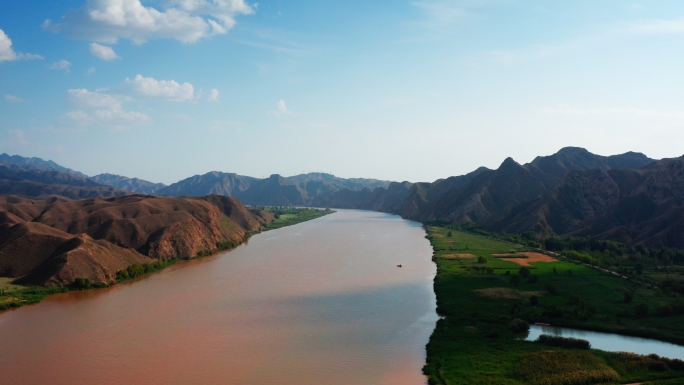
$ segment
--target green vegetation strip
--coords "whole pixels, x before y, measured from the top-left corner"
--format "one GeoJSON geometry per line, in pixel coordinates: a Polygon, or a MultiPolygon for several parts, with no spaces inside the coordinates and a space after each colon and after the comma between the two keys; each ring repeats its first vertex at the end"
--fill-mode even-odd
{"type": "Polygon", "coordinates": [[[553,325],[647,337],[679,343],[684,342],[684,319],[681,315],[659,314],[650,310],[671,306],[681,300],[676,292],[664,292],[581,263],[564,260],[552,262],[531,262],[527,268],[520,265],[530,262],[524,258],[513,261],[505,261],[492,255],[538,251],[525,248],[539,246],[533,243],[507,242],[486,236],[429,225],[427,231],[434,250],[434,259],[437,269],[434,285],[440,319],[427,347],[427,363],[423,369],[431,384],[617,384],[634,383],[665,384],[684,383],[684,361],[625,353],[613,353],[589,349],[582,341],[546,338],[534,343],[517,337],[515,332],[525,329],[525,323],[546,322],[553,325]],[[455,254],[468,252],[473,258],[454,258],[455,254]]]}
{"type": "MultiPolygon", "coordinates": [[[[10,278],[0,278],[0,311],[38,303],[51,294],[62,293],[77,290],[83,290],[105,288],[110,285],[98,283],[93,283],[87,278],[76,278],[70,286],[40,287],[13,285],[10,278]]],[[[209,256],[216,253],[232,249],[247,241],[253,235],[262,231],[247,233],[242,241],[230,240],[218,242],[215,250],[202,250],[193,257],[178,257],[165,260],[161,260],[146,264],[135,264],[116,273],[116,282],[118,283],[126,281],[158,271],[182,261],[209,256]]],[[[329,208],[324,210],[308,208],[276,207],[259,207],[264,210],[273,213],[276,219],[264,227],[263,232],[293,225],[314,219],[333,213],[329,208]]]]}
{"type": "Polygon", "coordinates": [[[321,209],[304,208],[282,207],[261,207],[261,209],[274,213],[275,220],[267,225],[265,229],[267,231],[293,225],[311,220],[333,213],[335,212],[331,209],[319,210],[321,209]]]}

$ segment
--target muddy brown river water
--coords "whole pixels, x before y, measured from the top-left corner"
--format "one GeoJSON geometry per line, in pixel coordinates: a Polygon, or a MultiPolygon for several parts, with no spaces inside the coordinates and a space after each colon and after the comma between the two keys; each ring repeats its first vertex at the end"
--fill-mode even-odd
{"type": "Polygon", "coordinates": [[[437,320],[432,282],[436,267],[431,261],[432,250],[420,224],[391,215],[366,211],[340,210],[334,214],[305,223],[256,235],[246,245],[225,253],[195,261],[181,263],[155,274],[107,289],[53,295],[40,304],[0,313],[0,384],[425,384],[421,370],[425,357],[425,346],[437,320]]]}

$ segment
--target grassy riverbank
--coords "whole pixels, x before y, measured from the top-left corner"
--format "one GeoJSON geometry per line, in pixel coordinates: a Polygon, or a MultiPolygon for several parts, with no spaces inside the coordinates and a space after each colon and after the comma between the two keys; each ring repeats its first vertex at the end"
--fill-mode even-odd
{"type": "MultiPolygon", "coordinates": [[[[70,286],[48,287],[34,287],[14,285],[10,278],[0,277],[0,311],[19,307],[40,302],[50,294],[62,293],[75,290],[87,290],[107,287],[107,285],[98,284],[92,285],[88,279],[78,279],[70,286]]],[[[194,258],[176,258],[139,265],[132,265],[125,269],[117,272],[116,277],[117,284],[137,277],[153,273],[164,269],[180,261],[204,257],[235,248],[245,242],[253,235],[260,232],[249,233],[242,241],[230,241],[218,243],[216,249],[200,251],[194,258]]],[[[293,225],[315,219],[333,213],[330,209],[322,210],[306,208],[296,208],[262,207],[262,209],[271,212],[276,216],[275,220],[264,227],[263,232],[293,225]]]]}
{"type": "Polygon", "coordinates": [[[481,236],[430,226],[427,231],[435,252],[434,259],[438,270],[435,282],[438,310],[443,319],[439,321],[427,347],[427,363],[424,370],[432,384],[574,384],[625,383],[677,379],[674,383],[684,382],[684,362],[590,350],[576,350],[564,349],[516,339],[510,325],[515,318],[531,322],[547,322],[555,325],[641,336],[684,343],[684,316],[660,317],[646,311],[672,302],[675,298],[664,295],[659,291],[600,270],[569,261],[531,262],[535,259],[545,259],[541,254],[524,255],[526,249],[519,245],[494,240],[481,236]]]}
{"type": "Polygon", "coordinates": [[[265,229],[267,231],[293,225],[315,219],[336,212],[330,209],[320,210],[322,209],[303,208],[281,207],[261,207],[265,210],[274,213],[276,219],[267,225],[265,229]]]}

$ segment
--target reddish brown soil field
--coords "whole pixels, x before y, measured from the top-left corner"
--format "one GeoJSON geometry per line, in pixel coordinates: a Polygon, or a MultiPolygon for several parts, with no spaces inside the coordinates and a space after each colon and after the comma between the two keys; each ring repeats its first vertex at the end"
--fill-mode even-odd
{"type": "Polygon", "coordinates": [[[522,252],[515,255],[525,255],[529,258],[500,258],[503,260],[513,262],[518,264],[522,266],[531,266],[531,263],[536,262],[555,262],[558,260],[544,254],[533,252],[522,252]]]}

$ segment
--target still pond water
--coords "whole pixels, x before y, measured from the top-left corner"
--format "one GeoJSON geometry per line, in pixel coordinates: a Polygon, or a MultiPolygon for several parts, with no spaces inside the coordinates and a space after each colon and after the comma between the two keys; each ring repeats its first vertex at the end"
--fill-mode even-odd
{"type": "Polygon", "coordinates": [[[417,384],[426,383],[421,371],[427,342],[437,320],[432,280],[435,272],[430,245],[420,224],[390,215],[366,211],[344,210],[309,222],[256,235],[247,244],[227,253],[176,265],[162,272],[111,288],[51,296],[41,304],[0,313],[0,382],[10,384],[417,384]]]}
{"type": "Polygon", "coordinates": [[[646,355],[653,353],[663,357],[680,359],[684,360],[684,346],[675,345],[670,343],[649,339],[625,336],[615,334],[596,332],[549,326],[542,326],[532,325],[530,329],[529,333],[526,339],[532,341],[536,340],[541,334],[544,334],[582,339],[590,342],[593,349],[615,352],[628,352],[646,355]]]}

